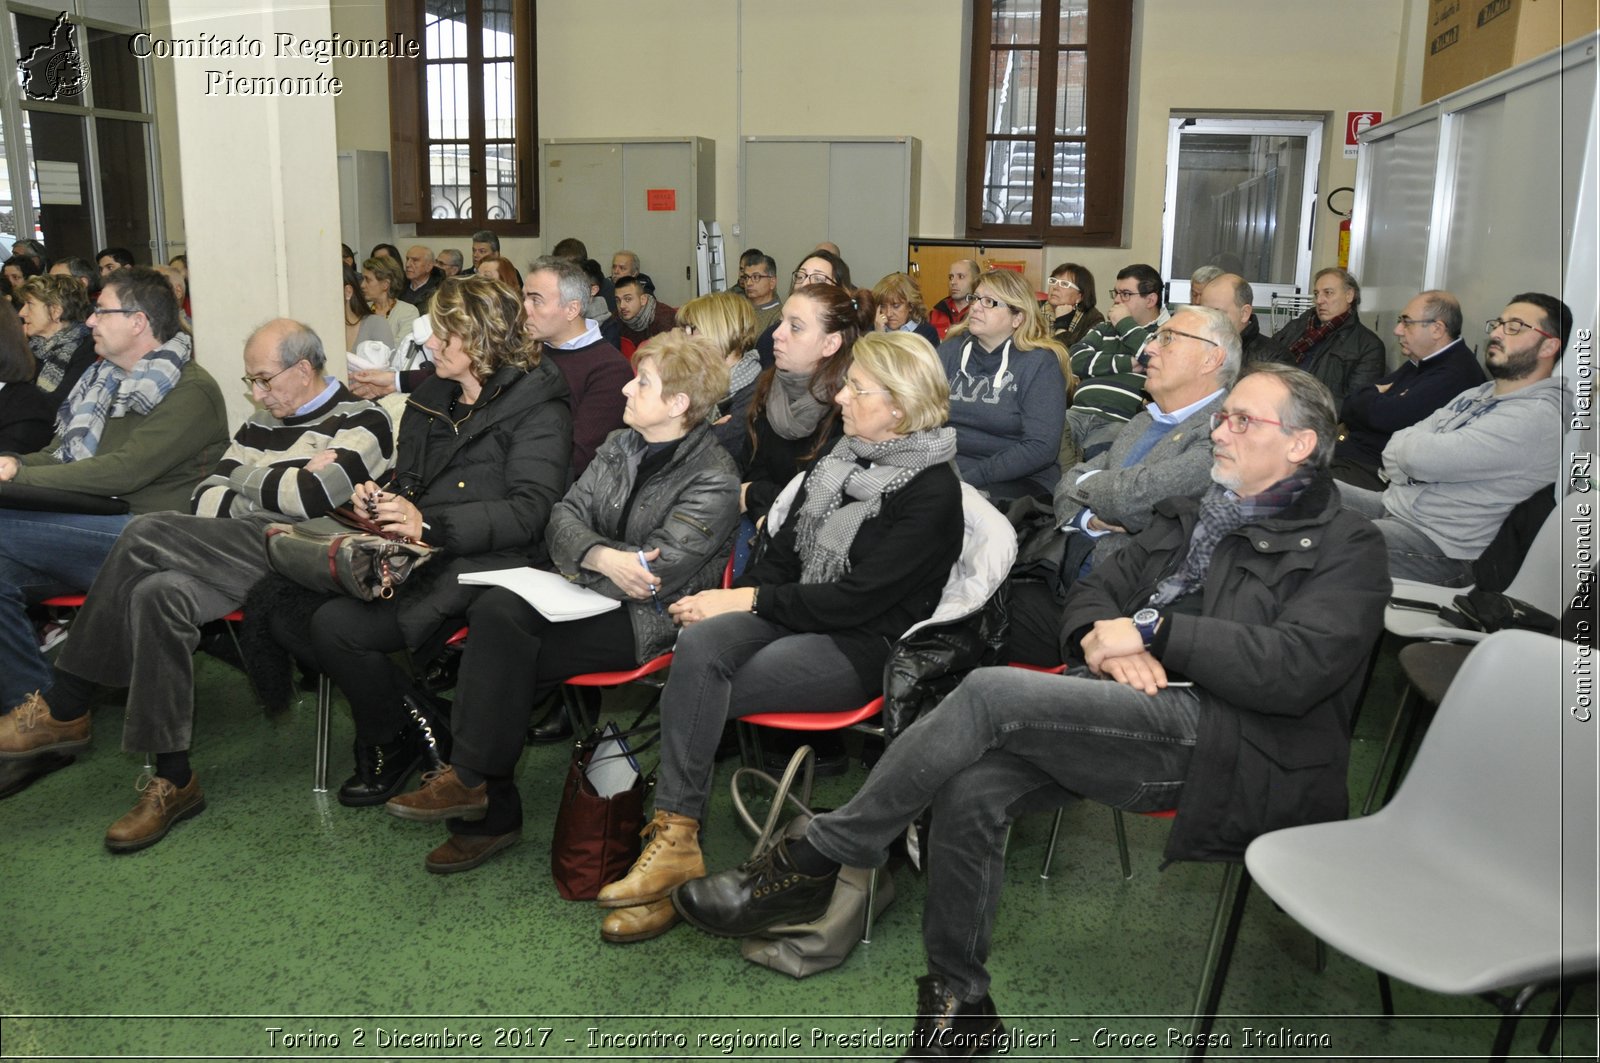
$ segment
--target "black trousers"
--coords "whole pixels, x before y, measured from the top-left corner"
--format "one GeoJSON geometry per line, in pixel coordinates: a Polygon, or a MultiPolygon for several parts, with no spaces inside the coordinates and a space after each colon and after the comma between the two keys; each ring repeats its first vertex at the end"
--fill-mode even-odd
{"type": "Polygon", "coordinates": [[[1045,668],[1059,667],[1063,662],[1060,645],[1060,632],[1063,606],[1057,603],[1047,584],[1038,580],[1013,580],[1010,590],[1010,612],[1006,662],[1027,664],[1045,668]]]}

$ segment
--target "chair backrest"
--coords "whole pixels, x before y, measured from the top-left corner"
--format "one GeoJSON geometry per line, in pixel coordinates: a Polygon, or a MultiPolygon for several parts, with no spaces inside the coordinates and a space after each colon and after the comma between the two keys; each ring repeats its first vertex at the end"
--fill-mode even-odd
{"type": "MultiPolygon", "coordinates": [[[[1514,630],[1491,634],[1474,649],[1451,685],[1397,795],[1377,816],[1406,827],[1419,847],[1465,845],[1483,852],[1482,874],[1506,895],[1508,905],[1560,903],[1564,949],[1590,957],[1595,953],[1596,765],[1597,722],[1575,718],[1578,646],[1549,636],[1514,630]]],[[[1592,662],[1585,656],[1583,673],[1592,676],[1592,662]]],[[[1592,680],[1584,696],[1593,700],[1592,680]]]]}
{"type": "Polygon", "coordinates": [[[1577,505],[1584,504],[1587,496],[1574,493],[1568,495],[1548,513],[1505,593],[1558,617],[1563,609],[1561,580],[1563,573],[1561,551],[1563,530],[1569,520],[1577,515],[1577,505]]]}

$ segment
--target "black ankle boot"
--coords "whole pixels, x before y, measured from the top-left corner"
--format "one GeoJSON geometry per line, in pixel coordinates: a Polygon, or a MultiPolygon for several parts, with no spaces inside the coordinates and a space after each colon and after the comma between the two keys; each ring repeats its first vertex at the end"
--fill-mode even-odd
{"type": "Polygon", "coordinates": [[[552,701],[551,709],[537,722],[530,727],[526,736],[526,745],[555,743],[571,737],[572,733],[571,721],[564,702],[562,692],[558,690],[552,701]]]}
{"type": "Polygon", "coordinates": [[[451,703],[418,691],[405,696],[405,704],[410,720],[407,731],[412,736],[417,751],[424,759],[424,765],[427,770],[438,770],[450,763],[453,742],[448,713],[451,703]]]}
{"type": "Polygon", "coordinates": [[[351,807],[380,805],[400,792],[409,778],[425,762],[412,729],[408,727],[391,742],[374,745],[355,743],[355,773],[344,782],[337,795],[341,804],[351,807]]]}

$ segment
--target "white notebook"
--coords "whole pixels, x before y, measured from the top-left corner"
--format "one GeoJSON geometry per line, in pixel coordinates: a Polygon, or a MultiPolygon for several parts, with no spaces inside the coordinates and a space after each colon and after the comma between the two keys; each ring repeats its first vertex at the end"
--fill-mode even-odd
{"type": "Polygon", "coordinates": [[[459,581],[466,585],[500,586],[512,591],[524,599],[549,620],[557,622],[586,618],[619,608],[622,603],[573,583],[558,574],[528,567],[460,574],[459,581]]]}

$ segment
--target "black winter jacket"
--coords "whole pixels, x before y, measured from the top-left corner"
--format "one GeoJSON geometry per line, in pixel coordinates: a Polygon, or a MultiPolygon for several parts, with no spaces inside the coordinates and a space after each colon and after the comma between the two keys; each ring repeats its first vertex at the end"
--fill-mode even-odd
{"type": "Polygon", "coordinates": [[[1313,308],[1292,320],[1271,338],[1284,349],[1280,360],[1308,371],[1329,387],[1336,409],[1353,392],[1380,379],[1386,371],[1386,356],[1383,341],[1362,323],[1354,310],[1343,324],[1297,361],[1289,346],[1310,327],[1316,313],[1313,308]]]}
{"type": "MultiPolygon", "coordinates": [[[[1166,852],[1167,859],[1237,860],[1250,841],[1266,831],[1346,817],[1350,716],[1362,682],[1364,662],[1379,637],[1390,585],[1384,541],[1369,520],[1342,508],[1337,488],[1324,474],[1286,512],[1222,537],[1205,581],[1199,616],[1172,611],[1151,649],[1166,669],[1192,681],[1203,694],[1198,734],[1166,852]]],[[[1180,497],[1157,503],[1155,523],[1081,582],[1068,601],[1062,629],[1064,655],[1081,660],[1079,639],[1096,620],[1132,615],[1187,553],[1200,499],[1180,497]]]]}
{"type": "Polygon", "coordinates": [[[660,556],[649,567],[660,580],[659,601],[663,607],[681,597],[719,586],[730,554],[732,534],[737,525],[739,480],[736,466],[705,424],[691,428],[663,467],[643,485],[622,527],[624,507],[632,492],[645,440],[631,428],[616,431],[601,445],[588,468],[552,511],[546,534],[550,557],[568,579],[627,604],[635,638],[636,661],[642,664],[672,647],[678,631],[670,615],[657,612],[653,602],[630,599],[604,575],[580,567],[583,556],[597,544],[629,552],[660,549],[660,556]]]}
{"type": "Polygon", "coordinates": [[[422,513],[425,541],[441,549],[441,555],[418,572],[419,584],[401,590],[399,622],[410,647],[420,647],[444,622],[464,616],[469,601],[483,588],[461,586],[456,578],[462,573],[543,563],[545,526],[567,484],[572,442],[572,418],[565,379],[547,357],[529,372],[505,366],[486,381],[476,404],[451,414],[450,403],[460,395],[460,385],[433,375],[410,396],[400,423],[392,489],[406,495],[422,513]]]}

